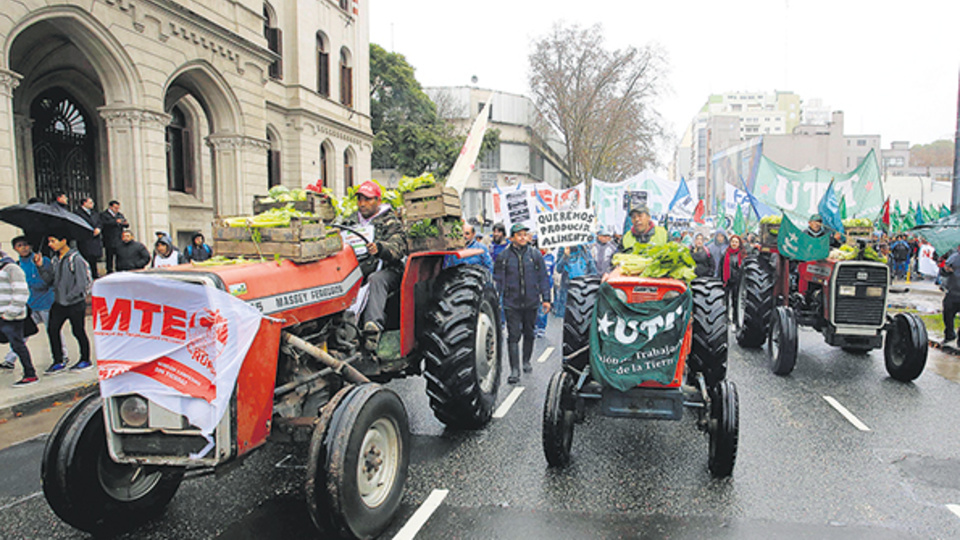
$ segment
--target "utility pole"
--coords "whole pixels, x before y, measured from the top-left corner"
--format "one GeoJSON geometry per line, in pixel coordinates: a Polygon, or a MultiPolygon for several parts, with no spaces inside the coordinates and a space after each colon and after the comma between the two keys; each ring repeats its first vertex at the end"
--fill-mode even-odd
{"type": "Polygon", "coordinates": [[[958,74],[958,96],[957,119],[957,124],[955,135],[955,152],[953,168],[952,197],[951,200],[951,213],[956,213],[960,208],[960,74],[958,74]]]}

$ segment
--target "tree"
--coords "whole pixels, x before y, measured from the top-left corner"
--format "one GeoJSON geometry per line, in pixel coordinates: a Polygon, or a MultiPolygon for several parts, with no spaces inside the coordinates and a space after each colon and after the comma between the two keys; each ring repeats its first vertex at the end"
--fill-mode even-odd
{"type": "MultiPolygon", "coordinates": [[[[387,51],[375,44],[370,44],[371,94],[371,125],[374,135],[372,158],[372,167],[379,169],[395,168],[405,175],[416,176],[428,172],[444,178],[449,173],[458,156],[465,137],[457,135],[452,127],[437,114],[436,106],[422,89],[414,74],[414,68],[408,64],[403,55],[387,51]]],[[[499,143],[499,130],[487,130],[481,152],[489,151],[499,143]]]]}
{"type": "Polygon", "coordinates": [[[534,42],[530,60],[529,80],[535,103],[547,120],[560,134],[566,148],[568,166],[574,182],[584,181],[588,183],[594,178],[610,181],[621,180],[656,162],[655,147],[664,137],[661,117],[653,107],[653,101],[661,92],[667,64],[665,55],[657,46],[631,47],[612,51],[605,48],[602,27],[565,26],[557,23],[549,34],[534,42]]]}
{"type": "Polygon", "coordinates": [[[918,144],[911,147],[910,152],[910,165],[914,167],[952,167],[954,158],[954,145],[953,141],[945,140],[938,140],[931,143],[922,145],[918,144]]]}

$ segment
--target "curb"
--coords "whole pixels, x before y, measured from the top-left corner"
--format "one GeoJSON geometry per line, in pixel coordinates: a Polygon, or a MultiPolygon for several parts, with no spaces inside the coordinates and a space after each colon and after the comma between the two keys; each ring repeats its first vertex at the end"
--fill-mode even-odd
{"type": "Polygon", "coordinates": [[[10,419],[34,413],[53,406],[58,403],[69,402],[75,401],[88,395],[94,392],[98,389],[98,381],[89,381],[71,387],[60,389],[45,395],[40,396],[21,402],[6,406],[0,407],[0,419],[10,419]]]}

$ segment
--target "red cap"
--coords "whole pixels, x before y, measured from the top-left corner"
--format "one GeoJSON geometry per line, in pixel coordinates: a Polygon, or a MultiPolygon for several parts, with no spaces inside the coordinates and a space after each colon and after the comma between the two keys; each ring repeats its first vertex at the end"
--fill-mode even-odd
{"type": "Polygon", "coordinates": [[[367,198],[373,199],[376,198],[380,198],[382,194],[379,186],[375,182],[371,181],[366,181],[358,188],[357,195],[362,195],[367,198]]]}

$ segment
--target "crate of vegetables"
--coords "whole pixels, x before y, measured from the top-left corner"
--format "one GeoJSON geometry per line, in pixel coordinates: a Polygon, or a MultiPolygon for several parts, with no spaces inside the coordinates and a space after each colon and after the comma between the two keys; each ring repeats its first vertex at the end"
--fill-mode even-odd
{"type": "Polygon", "coordinates": [[[858,240],[865,240],[869,241],[873,239],[873,224],[871,220],[863,218],[858,219],[847,219],[843,221],[847,243],[854,246],[858,240]]]}
{"type": "Polygon", "coordinates": [[[298,263],[314,261],[336,254],[342,249],[342,240],[338,231],[327,227],[318,217],[287,207],[280,209],[275,208],[251,217],[243,216],[218,220],[214,225],[214,251],[217,255],[226,257],[265,258],[285,258],[298,263]]]}
{"type": "Polygon", "coordinates": [[[275,208],[284,208],[291,204],[295,210],[313,214],[327,222],[333,221],[336,217],[336,211],[329,194],[307,189],[289,189],[284,186],[276,186],[271,188],[267,196],[254,196],[253,209],[254,214],[259,214],[275,208]]]}
{"type": "Polygon", "coordinates": [[[777,237],[781,223],[782,216],[766,216],[761,219],[760,228],[760,238],[761,246],[769,248],[777,247],[777,237]]]}
{"type": "Polygon", "coordinates": [[[399,191],[403,194],[405,219],[412,221],[449,217],[454,217],[458,218],[462,215],[460,198],[455,189],[446,187],[442,182],[437,182],[431,173],[415,178],[405,177],[400,180],[399,191]]]}
{"type": "Polygon", "coordinates": [[[465,246],[462,222],[459,218],[433,218],[413,222],[408,221],[405,228],[409,252],[444,251],[460,249],[465,246]]]}

